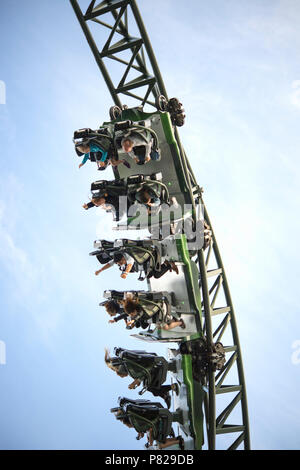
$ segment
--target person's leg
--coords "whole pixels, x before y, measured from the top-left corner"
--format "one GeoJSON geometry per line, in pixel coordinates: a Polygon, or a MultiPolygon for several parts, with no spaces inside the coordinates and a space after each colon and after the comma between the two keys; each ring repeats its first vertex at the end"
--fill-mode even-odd
{"type": "Polygon", "coordinates": [[[163,449],[169,447],[173,445],[179,445],[180,448],[183,449],[183,440],[180,436],[176,438],[167,438],[165,442],[166,443],[159,443],[159,449],[163,449]]]}
{"type": "Polygon", "coordinates": [[[152,147],[150,154],[150,156],[151,160],[156,161],[160,160],[160,154],[156,149],[155,151],[152,147]]]}
{"type": "Polygon", "coordinates": [[[179,272],[178,268],[175,263],[176,262],[166,260],[161,266],[161,270],[159,271],[155,271],[154,270],[153,275],[155,278],[159,278],[162,276],[168,271],[175,271],[177,275],[179,272]]]}
{"type": "Polygon", "coordinates": [[[136,146],[135,148],[134,146],[133,152],[135,156],[136,162],[138,165],[142,165],[145,164],[145,155],[146,157],[145,150],[145,146],[136,146]]]}
{"type": "Polygon", "coordinates": [[[155,387],[149,387],[148,390],[150,392],[155,396],[158,396],[162,398],[165,402],[168,408],[170,408],[171,402],[171,397],[169,393],[169,392],[172,388],[172,386],[170,385],[164,385],[159,388],[155,387]]]}
{"type": "Polygon", "coordinates": [[[170,269],[170,265],[168,265],[165,261],[165,263],[161,265],[161,270],[159,271],[153,270],[152,273],[154,277],[155,278],[157,279],[164,275],[170,269]]]}
{"type": "Polygon", "coordinates": [[[172,389],[172,385],[162,385],[162,386],[158,388],[156,387],[149,387],[148,390],[150,392],[155,396],[160,396],[161,398],[165,398],[163,397],[168,394],[168,392],[172,389]]]}
{"type": "Polygon", "coordinates": [[[179,321],[173,321],[169,324],[165,324],[163,327],[163,329],[167,331],[176,328],[178,326],[179,326],[184,329],[185,328],[185,324],[183,320],[182,319],[179,321]]]}
{"type": "Polygon", "coordinates": [[[137,164],[138,163],[140,165],[146,164],[145,163],[145,157],[139,156],[137,156],[138,160],[137,164]]]}

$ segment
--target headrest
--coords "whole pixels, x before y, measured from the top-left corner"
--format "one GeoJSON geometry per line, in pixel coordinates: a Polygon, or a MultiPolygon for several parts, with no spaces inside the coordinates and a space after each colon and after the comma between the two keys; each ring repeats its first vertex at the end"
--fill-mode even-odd
{"type": "Polygon", "coordinates": [[[117,262],[121,261],[124,256],[124,252],[123,252],[117,251],[119,252],[114,253],[113,258],[115,263],[119,263],[117,262]]]}
{"type": "Polygon", "coordinates": [[[84,154],[84,153],[79,151],[76,145],[75,146],[75,150],[78,156],[83,156],[84,154]]]}
{"type": "Polygon", "coordinates": [[[140,203],[143,204],[143,200],[142,199],[145,192],[147,192],[147,189],[149,189],[144,187],[146,186],[144,186],[138,190],[135,195],[135,199],[140,203]]]}

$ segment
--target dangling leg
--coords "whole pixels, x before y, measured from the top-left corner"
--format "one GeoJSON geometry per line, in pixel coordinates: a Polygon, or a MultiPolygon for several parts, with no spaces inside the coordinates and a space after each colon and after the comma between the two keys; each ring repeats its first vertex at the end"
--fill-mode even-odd
{"type": "Polygon", "coordinates": [[[178,326],[180,326],[183,330],[186,327],[184,322],[182,319],[178,321],[173,321],[169,324],[165,324],[163,327],[163,329],[167,331],[173,329],[178,326]]]}
{"type": "Polygon", "coordinates": [[[154,150],[156,149],[152,148],[150,154],[150,156],[151,160],[155,161],[159,161],[161,157],[160,156],[159,150],[154,150]]]}
{"type": "Polygon", "coordinates": [[[176,437],[178,438],[168,438],[165,443],[159,443],[159,449],[163,449],[171,446],[174,445],[178,444],[181,450],[182,449],[183,451],[184,447],[184,443],[183,440],[181,436],[176,437]]]}

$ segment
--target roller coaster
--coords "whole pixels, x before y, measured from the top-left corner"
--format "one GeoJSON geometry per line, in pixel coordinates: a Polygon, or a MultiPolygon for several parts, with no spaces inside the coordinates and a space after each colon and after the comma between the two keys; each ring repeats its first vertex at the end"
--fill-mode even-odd
{"type": "Polygon", "coordinates": [[[115,265],[120,269],[125,289],[121,291],[104,291],[104,300],[100,303],[112,317],[112,321],[125,321],[127,330],[137,329],[133,336],[153,346],[158,342],[170,343],[167,358],[143,350],[133,351],[117,347],[112,358],[107,351],[105,358],[107,365],[121,377],[130,376],[135,380],[128,388],[135,389],[142,386],[139,395],[147,391],[165,400],[167,407],[159,401],[123,397],[111,411],[123,424],[136,430],[139,439],[147,435],[146,449],[189,450],[250,449],[250,440],[246,390],[242,358],[235,315],[226,275],[213,229],[203,199],[203,190],[198,184],[180,140],[178,130],[185,122],[185,112],[178,98],[169,98],[147,33],[135,0],[105,0],[98,4],[92,0],[84,11],[78,0],[69,0],[111,95],[113,104],[109,111],[110,119],[95,130],[84,128],[74,132],[74,143],[77,154],[96,162],[98,170],[105,170],[109,164],[113,169],[114,181],[98,180],[91,183],[91,201],[83,206],[86,210],[96,205],[112,213],[112,222],[118,234],[123,230],[148,230],[151,236],[144,240],[117,238],[113,240],[95,240],[92,254],[101,266],[97,274],[115,265]],[[140,280],[147,280],[147,290],[126,291],[126,276],[138,271],[140,280]],[[101,46],[93,37],[91,26],[101,31],[101,46]],[[122,102],[124,98],[135,102],[136,106],[130,108],[122,102]],[[115,63],[121,73],[117,78],[115,63]],[[114,72],[113,77],[108,72],[110,66],[114,72]]]}

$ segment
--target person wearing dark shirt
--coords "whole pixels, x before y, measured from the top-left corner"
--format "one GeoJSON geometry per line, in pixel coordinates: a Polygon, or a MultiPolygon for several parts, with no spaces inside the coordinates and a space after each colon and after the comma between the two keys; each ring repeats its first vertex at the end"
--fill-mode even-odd
{"type": "Polygon", "coordinates": [[[107,313],[112,317],[114,317],[113,319],[109,320],[109,323],[116,323],[121,320],[124,320],[126,324],[127,322],[128,314],[124,313],[124,309],[119,301],[113,300],[109,300],[103,304],[99,304],[104,306],[107,313]]]}
{"type": "Polygon", "coordinates": [[[107,193],[105,193],[101,196],[92,198],[92,199],[89,203],[85,203],[82,207],[86,210],[87,210],[93,207],[99,207],[107,211],[112,211],[115,215],[116,220],[119,220],[123,215],[124,214],[120,214],[119,201],[119,200],[118,196],[112,196],[107,193]]]}
{"type": "Polygon", "coordinates": [[[130,164],[125,160],[117,160],[111,153],[108,148],[105,149],[98,145],[92,143],[88,144],[77,145],[75,148],[76,152],[79,156],[83,155],[83,159],[79,166],[80,169],[88,160],[96,161],[97,163],[98,169],[102,170],[106,169],[109,164],[110,164],[115,168],[122,163],[128,168],[130,168],[130,164]]]}
{"type": "Polygon", "coordinates": [[[158,161],[160,158],[160,152],[156,149],[153,148],[153,137],[150,131],[146,128],[142,130],[132,130],[122,139],[121,144],[122,150],[127,153],[130,157],[134,159],[137,164],[145,164],[151,160],[158,161]]]}
{"type": "Polygon", "coordinates": [[[130,317],[130,321],[127,321],[127,328],[137,327],[137,322],[150,322],[157,323],[159,327],[166,331],[171,330],[179,326],[184,329],[185,325],[183,319],[175,319],[171,315],[167,313],[167,307],[164,301],[156,303],[141,299],[135,299],[129,298],[124,301],[124,310],[130,317]]]}
{"type": "Polygon", "coordinates": [[[179,207],[176,199],[174,196],[169,199],[165,193],[163,196],[162,187],[157,183],[152,183],[151,185],[145,184],[134,194],[130,197],[134,197],[137,202],[146,206],[149,214],[157,214],[161,208],[161,204],[165,204],[176,209],[179,207]]]}
{"type": "Polygon", "coordinates": [[[122,357],[110,357],[109,350],[105,348],[105,364],[123,378],[128,376],[134,379],[132,383],[127,387],[130,389],[135,389],[141,385],[143,386],[142,390],[138,393],[141,395],[146,391],[151,392],[154,396],[158,396],[165,400],[166,404],[170,409],[171,400],[170,391],[172,390],[179,394],[179,389],[178,384],[163,385],[166,379],[166,372],[161,372],[167,369],[168,365],[166,360],[162,357],[160,363],[156,360],[158,356],[149,354],[144,355],[142,351],[127,351],[122,354],[122,357]]]}
{"type": "MultiPolygon", "coordinates": [[[[124,320],[127,327],[128,319],[129,315],[124,311],[123,303],[124,301],[109,300],[104,304],[100,304],[105,307],[107,313],[112,317],[115,317],[110,320],[109,321],[110,324],[120,322],[118,321],[124,320]]],[[[146,328],[150,325],[143,319],[136,321],[136,326],[144,329],[146,328]]]]}

